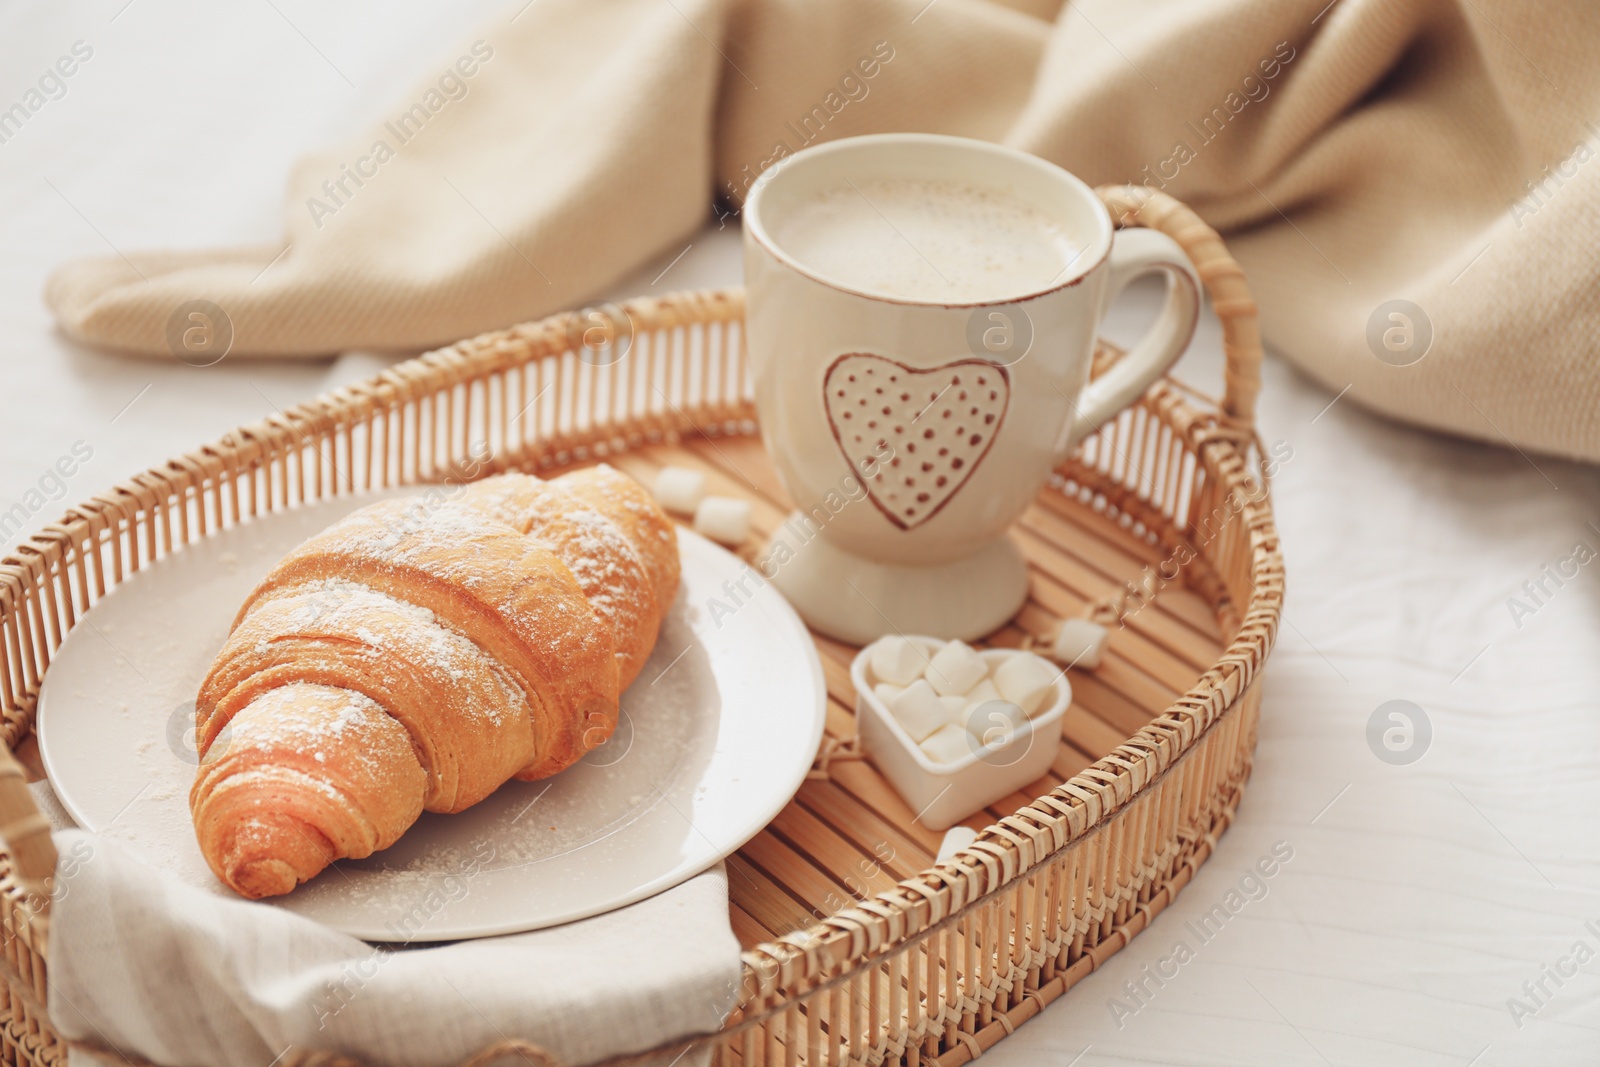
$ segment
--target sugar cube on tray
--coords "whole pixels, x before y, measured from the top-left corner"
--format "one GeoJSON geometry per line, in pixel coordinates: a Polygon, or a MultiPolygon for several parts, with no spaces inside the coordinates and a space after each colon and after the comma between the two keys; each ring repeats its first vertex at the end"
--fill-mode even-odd
{"type": "Polygon", "coordinates": [[[1109,635],[1105,628],[1088,619],[1067,619],[1062,622],[1052,645],[1050,654],[1053,659],[1065,665],[1093,670],[1099,666],[1106,641],[1109,635]]]}
{"type": "Polygon", "coordinates": [[[694,512],[693,526],[696,532],[712,540],[731,546],[739,546],[750,538],[751,505],[748,501],[731,497],[707,496],[700,501],[694,512]]]}
{"type": "Polygon", "coordinates": [[[978,832],[968,827],[956,826],[948,830],[941,841],[935,861],[936,864],[941,864],[952,858],[958,853],[972,845],[976,838],[978,832]]]}
{"type": "Polygon", "coordinates": [[[705,473],[687,468],[675,466],[666,466],[659,471],[653,485],[653,494],[658,502],[666,510],[689,516],[693,516],[706,494],[707,482],[705,473]]]}

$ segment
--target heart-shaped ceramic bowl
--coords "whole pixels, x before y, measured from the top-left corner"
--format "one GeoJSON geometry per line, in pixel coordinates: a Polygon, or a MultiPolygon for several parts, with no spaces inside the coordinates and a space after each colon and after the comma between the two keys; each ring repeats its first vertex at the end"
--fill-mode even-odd
{"type": "MultiPolygon", "coordinates": [[[[932,830],[945,830],[1006,795],[1023,789],[1046,773],[1058,750],[1065,713],[1071,702],[1071,686],[1063,671],[1054,681],[1055,695],[1049,703],[1005,740],[985,745],[974,743],[971,751],[956,761],[943,763],[930,759],[873,691],[870,675],[870,648],[863,648],[852,663],[851,676],[855,689],[858,730],[864,750],[916,813],[916,820],[932,830]]],[[[1020,650],[986,649],[978,653],[992,671],[1008,658],[1023,654],[1020,650]]],[[[905,635],[930,658],[945,642],[925,635],[905,635]]]]}

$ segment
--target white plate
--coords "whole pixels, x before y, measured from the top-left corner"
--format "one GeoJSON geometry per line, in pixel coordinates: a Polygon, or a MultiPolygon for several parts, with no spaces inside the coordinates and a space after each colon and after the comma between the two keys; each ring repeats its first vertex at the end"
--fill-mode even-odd
{"type": "MultiPolygon", "coordinates": [[[[511,784],[459,815],[424,814],[396,845],[363,861],[344,861],[273,903],[363,939],[396,942],[478,937],[541,928],[613,910],[676,885],[728,856],[778,814],[804,780],[822,735],[826,696],[820,662],[804,625],[773,587],[746,579],[749,593],[731,601],[724,583],[748,570],[741,560],[697,535],[681,529],[682,587],[647,666],[621,700],[623,714],[615,737],[568,770],[546,781],[511,784]],[[735,611],[711,618],[710,598],[735,611]]],[[[329,500],[269,515],[205,539],[134,574],[91,609],[60,647],[40,694],[37,734],[46,771],[62,803],[81,827],[111,838],[192,885],[230,895],[208,870],[195,841],[187,800],[196,767],[191,700],[240,603],[273,563],[306,538],[383,493],[329,500]]]]}

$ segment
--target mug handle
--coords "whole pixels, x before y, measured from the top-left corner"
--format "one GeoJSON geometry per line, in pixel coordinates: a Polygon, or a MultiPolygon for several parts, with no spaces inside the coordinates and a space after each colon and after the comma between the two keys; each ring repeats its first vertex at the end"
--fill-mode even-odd
{"type": "Polygon", "coordinates": [[[1152,327],[1137,344],[1098,378],[1089,383],[1080,396],[1067,445],[1067,452],[1142,395],[1187,349],[1198,320],[1200,304],[1199,280],[1184,250],[1169,236],[1151,229],[1131,228],[1116,231],[1109,259],[1110,274],[1102,311],[1135,279],[1153,273],[1165,274],[1169,280],[1165,302],[1152,327]]]}

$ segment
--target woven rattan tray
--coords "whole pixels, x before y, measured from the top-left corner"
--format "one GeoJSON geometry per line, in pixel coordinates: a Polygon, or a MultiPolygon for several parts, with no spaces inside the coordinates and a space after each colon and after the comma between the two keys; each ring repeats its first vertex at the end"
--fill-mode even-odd
{"type": "MultiPolygon", "coordinates": [[[[932,867],[940,836],[925,829],[870,764],[856,756],[849,647],[818,636],[829,692],[826,739],[811,778],[783,814],[729,861],[732,924],[745,950],[741,1002],[721,1033],[696,1039],[720,1064],[964,1064],[1033,1016],[1146,926],[1186,883],[1229,823],[1251,767],[1260,695],[1254,683],[1276,633],[1283,593],[1281,560],[1251,423],[1262,352],[1244,276],[1213,230],[1174,200],[1141,188],[1100,190],[1118,224],[1154,226],[1176,238],[1194,261],[1224,328],[1226,396],[1213,405],[1166,380],[1085,443],[1013,531],[1033,570],[1027,607],[987,643],[1012,647],[1048,637],[1057,619],[1095,611],[1116,626],[1102,667],[1078,672],[1060,753],[1048,775],[968,821],[979,840],[954,860],[932,867]]],[[[770,533],[789,508],[756,435],[742,340],[742,293],[734,289],[642,300],[611,311],[604,358],[583,347],[594,318],[566,315],[461,342],[231,434],[74,508],[0,564],[0,706],[6,750],[0,757],[0,912],[7,964],[0,994],[0,1048],[6,1063],[62,1064],[67,1047],[48,1022],[48,891],[56,857],[46,825],[24,784],[35,701],[54,650],[87,607],[139,566],[223,528],[305,500],[451,477],[487,443],[493,460],[475,471],[553,470],[602,458],[643,478],[666,462],[705,470],[715,492],[751,498],[759,534],[770,533]]],[[[314,1050],[294,1050],[280,1062],[329,1062],[314,1050]]]]}

